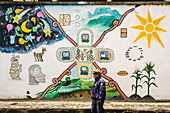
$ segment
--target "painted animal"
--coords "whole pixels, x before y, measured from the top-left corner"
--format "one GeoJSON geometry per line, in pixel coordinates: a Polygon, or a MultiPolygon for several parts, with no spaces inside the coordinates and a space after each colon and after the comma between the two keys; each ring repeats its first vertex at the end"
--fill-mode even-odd
{"type": "Polygon", "coordinates": [[[42,46],[42,51],[43,52],[39,53],[34,52],[34,56],[36,63],[38,61],[39,63],[39,61],[43,62],[43,59],[42,58],[44,54],[45,51],[46,53],[46,48],[43,48],[42,46]]]}

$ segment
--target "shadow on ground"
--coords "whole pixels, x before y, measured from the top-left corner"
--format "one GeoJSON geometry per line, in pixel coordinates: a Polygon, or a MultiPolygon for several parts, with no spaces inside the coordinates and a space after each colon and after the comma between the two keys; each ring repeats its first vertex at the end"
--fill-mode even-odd
{"type": "MultiPolygon", "coordinates": [[[[91,113],[90,109],[80,109],[82,110],[76,109],[41,109],[35,110],[19,109],[2,109],[1,108],[0,113],[91,113]]],[[[124,110],[106,110],[105,109],[106,113],[168,113],[170,112],[162,111],[140,111],[124,110]]]]}

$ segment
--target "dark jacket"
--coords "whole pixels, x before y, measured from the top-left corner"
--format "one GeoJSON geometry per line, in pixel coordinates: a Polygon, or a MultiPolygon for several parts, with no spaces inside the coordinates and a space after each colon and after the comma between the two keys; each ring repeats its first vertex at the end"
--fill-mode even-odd
{"type": "Polygon", "coordinates": [[[93,87],[92,95],[92,99],[101,100],[105,100],[106,94],[106,89],[105,82],[102,77],[100,77],[96,79],[93,87]]]}

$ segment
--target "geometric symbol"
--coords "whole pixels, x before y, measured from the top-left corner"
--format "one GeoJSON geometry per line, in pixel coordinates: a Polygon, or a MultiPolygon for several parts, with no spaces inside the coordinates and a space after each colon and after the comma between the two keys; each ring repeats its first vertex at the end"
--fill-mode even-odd
{"type": "Polygon", "coordinates": [[[134,61],[134,62],[138,60],[141,60],[143,57],[144,59],[143,52],[142,48],[137,48],[137,46],[132,46],[134,47],[128,47],[130,48],[126,51],[125,55],[127,59],[128,57],[128,60],[134,61]]]}
{"type": "Polygon", "coordinates": [[[97,51],[97,59],[95,59],[99,62],[103,62],[101,63],[106,62],[104,63],[108,62],[112,62],[114,57],[114,55],[113,50],[105,48],[98,48],[96,49],[97,51]]]}
{"type": "Polygon", "coordinates": [[[80,70],[81,73],[79,74],[84,75],[88,75],[89,69],[87,66],[82,66],[81,65],[80,70]]]}
{"type": "Polygon", "coordinates": [[[119,71],[117,74],[121,76],[129,75],[128,74],[128,72],[124,71],[119,71]]]}
{"type": "Polygon", "coordinates": [[[126,38],[127,36],[127,28],[121,28],[121,38],[126,38]]]}
{"type": "Polygon", "coordinates": [[[71,17],[69,14],[61,14],[60,17],[60,25],[65,26],[66,26],[70,25],[71,17]]]}
{"type": "Polygon", "coordinates": [[[109,52],[107,51],[101,51],[100,54],[100,60],[109,60],[109,56],[108,58],[109,55],[109,52]]]}
{"type": "Polygon", "coordinates": [[[92,64],[90,63],[78,63],[77,70],[78,74],[76,75],[81,79],[86,79],[86,80],[91,78],[92,73],[91,75],[92,72],[91,71],[92,64]]]}
{"type": "Polygon", "coordinates": [[[70,47],[66,48],[62,47],[63,48],[58,48],[57,51],[56,55],[58,60],[62,62],[70,62],[74,61],[74,56],[73,58],[74,54],[74,48],[68,48],[70,47]]]}
{"type": "Polygon", "coordinates": [[[62,60],[70,60],[70,51],[62,51],[62,60]]]}
{"type": "Polygon", "coordinates": [[[79,30],[77,36],[77,42],[79,46],[92,46],[93,42],[93,32],[91,30],[84,28],[83,28],[79,30]]]}
{"type": "Polygon", "coordinates": [[[93,62],[94,61],[95,51],[94,52],[93,48],[87,47],[78,47],[80,48],[76,48],[75,51],[75,57],[76,61],[81,62],[93,62]]]}
{"type": "Polygon", "coordinates": [[[83,34],[81,35],[82,41],[83,42],[87,42],[88,44],[89,40],[89,34],[83,34]]]}

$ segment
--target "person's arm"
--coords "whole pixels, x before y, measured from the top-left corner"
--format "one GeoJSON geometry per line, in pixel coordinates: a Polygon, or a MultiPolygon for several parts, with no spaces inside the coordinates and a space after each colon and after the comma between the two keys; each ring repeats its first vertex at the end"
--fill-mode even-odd
{"type": "Polygon", "coordinates": [[[100,88],[99,93],[99,100],[101,100],[105,99],[106,93],[106,89],[105,82],[101,82],[99,85],[99,90],[100,88]]]}

